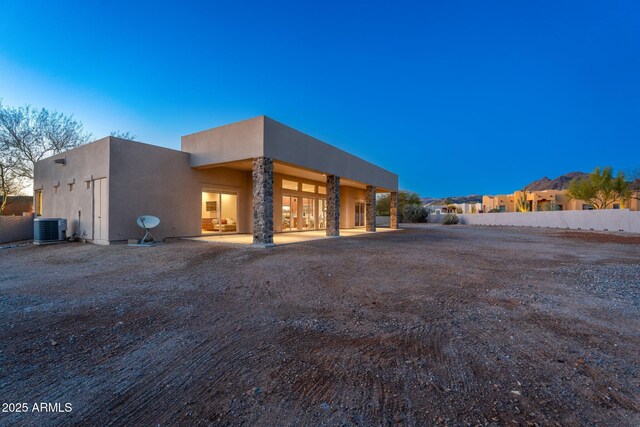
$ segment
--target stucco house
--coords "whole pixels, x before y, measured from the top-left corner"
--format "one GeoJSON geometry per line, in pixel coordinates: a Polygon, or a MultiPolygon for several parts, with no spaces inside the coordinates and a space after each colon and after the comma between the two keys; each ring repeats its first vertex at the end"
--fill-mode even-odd
{"type": "Polygon", "coordinates": [[[264,116],[259,117],[183,136],[180,151],[113,137],[107,137],[38,162],[34,174],[34,203],[37,216],[67,218],[69,234],[77,232],[95,243],[106,244],[140,236],[135,218],[144,214],[156,215],[162,221],[154,233],[158,238],[196,236],[220,233],[252,233],[254,244],[267,245],[273,243],[273,233],[325,229],[328,236],[338,236],[341,228],[363,227],[368,231],[376,231],[375,201],[377,192],[391,193],[391,228],[397,228],[397,202],[398,176],[384,169],[264,116]]]}
{"type": "MultiPolygon", "coordinates": [[[[570,210],[590,210],[594,208],[585,201],[573,199],[568,195],[568,190],[547,190],[526,192],[526,198],[529,211],[547,211],[570,210]]],[[[518,202],[523,196],[523,191],[516,191],[512,194],[490,196],[488,195],[483,196],[482,206],[483,212],[488,212],[492,210],[496,210],[500,212],[516,212],[518,202]]],[[[609,208],[616,209],[626,208],[635,211],[640,210],[639,200],[640,192],[634,191],[630,200],[615,200],[609,208]]]]}

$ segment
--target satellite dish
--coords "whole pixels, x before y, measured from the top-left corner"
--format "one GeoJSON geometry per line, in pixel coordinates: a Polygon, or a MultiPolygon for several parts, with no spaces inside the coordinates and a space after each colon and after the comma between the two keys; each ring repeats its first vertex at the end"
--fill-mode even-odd
{"type": "Polygon", "coordinates": [[[150,215],[143,215],[138,217],[136,223],[137,221],[138,226],[145,229],[149,229],[154,228],[160,224],[160,219],[154,216],[150,215]]]}
{"type": "Polygon", "coordinates": [[[143,215],[138,217],[136,221],[138,226],[145,229],[146,232],[144,237],[139,242],[140,245],[151,244],[155,244],[156,240],[155,239],[150,232],[149,229],[156,227],[160,224],[160,219],[154,216],[150,215],[143,215]]]}

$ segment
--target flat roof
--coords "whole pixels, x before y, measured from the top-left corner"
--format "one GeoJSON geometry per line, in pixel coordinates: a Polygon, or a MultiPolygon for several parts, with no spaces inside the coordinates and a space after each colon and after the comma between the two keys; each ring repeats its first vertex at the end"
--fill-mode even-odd
{"type": "Polygon", "coordinates": [[[254,118],[191,134],[182,137],[182,150],[191,154],[191,167],[202,167],[244,160],[259,157],[268,157],[275,160],[329,175],[333,175],[374,186],[390,191],[398,191],[398,175],[340,149],[303,133],[265,116],[259,116],[254,118]]]}

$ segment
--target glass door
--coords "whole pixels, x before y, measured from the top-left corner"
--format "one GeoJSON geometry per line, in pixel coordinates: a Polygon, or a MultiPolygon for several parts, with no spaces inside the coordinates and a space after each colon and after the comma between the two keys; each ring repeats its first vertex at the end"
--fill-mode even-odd
{"type": "Polygon", "coordinates": [[[237,232],[237,222],[238,218],[237,203],[237,193],[203,190],[202,193],[202,216],[201,229],[203,234],[208,233],[222,233],[237,232]]]}
{"type": "Polygon", "coordinates": [[[310,230],[315,229],[316,225],[315,223],[314,204],[314,199],[310,198],[302,197],[302,213],[301,230],[310,230]]]}
{"type": "Polygon", "coordinates": [[[298,229],[298,196],[284,195],[282,205],[282,231],[290,231],[298,229]]]}
{"type": "Polygon", "coordinates": [[[361,227],[365,225],[365,203],[363,202],[355,202],[355,227],[361,227]]]}
{"type": "Polygon", "coordinates": [[[321,229],[326,229],[326,200],[324,199],[318,199],[318,228],[321,229]]]}

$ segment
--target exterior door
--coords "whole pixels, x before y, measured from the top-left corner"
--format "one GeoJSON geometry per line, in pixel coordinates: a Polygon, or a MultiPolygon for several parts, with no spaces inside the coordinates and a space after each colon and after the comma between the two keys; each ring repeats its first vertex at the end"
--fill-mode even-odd
{"type": "Polygon", "coordinates": [[[298,196],[284,195],[282,205],[282,231],[287,231],[298,230],[299,225],[298,220],[298,196]]]}
{"type": "Polygon", "coordinates": [[[302,197],[302,211],[301,230],[311,230],[316,228],[316,225],[314,211],[314,203],[315,199],[302,197]]]}
{"type": "Polygon", "coordinates": [[[355,227],[361,227],[365,225],[365,203],[363,202],[355,202],[355,227]]]}
{"type": "Polygon", "coordinates": [[[202,234],[213,233],[234,233],[238,231],[238,198],[237,193],[233,192],[209,190],[202,190],[202,234]]]}
{"type": "Polygon", "coordinates": [[[94,188],[93,195],[94,210],[93,231],[93,240],[108,240],[108,197],[107,178],[103,178],[101,179],[97,179],[93,181],[94,188]]]}
{"type": "Polygon", "coordinates": [[[326,229],[326,200],[324,199],[318,199],[318,228],[321,229],[326,229]]]}

